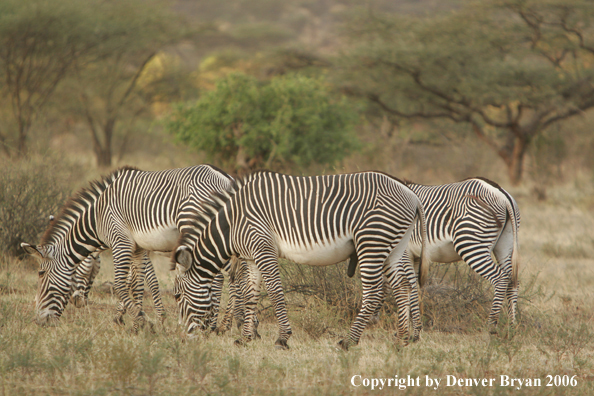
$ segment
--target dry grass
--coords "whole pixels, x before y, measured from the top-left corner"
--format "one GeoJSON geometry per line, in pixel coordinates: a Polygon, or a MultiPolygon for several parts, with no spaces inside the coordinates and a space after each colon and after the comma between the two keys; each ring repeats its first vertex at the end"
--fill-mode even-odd
{"type": "MultiPolygon", "coordinates": [[[[265,298],[260,305],[262,321],[259,330],[263,338],[244,347],[233,346],[238,330],[220,336],[210,335],[187,341],[177,325],[174,301],[170,293],[173,275],[167,271],[166,258],[154,258],[169,315],[163,326],[158,325],[156,334],[145,331],[135,336],[111,322],[116,303],[108,288],[91,292],[91,305],[79,310],[69,305],[58,328],[41,328],[32,323],[36,282],[36,273],[28,264],[11,259],[2,259],[0,274],[0,395],[230,395],[405,394],[414,395],[438,393],[425,385],[425,376],[442,379],[439,394],[451,395],[587,395],[594,394],[594,265],[591,228],[594,218],[585,193],[578,189],[569,193],[549,189],[549,201],[538,202],[525,190],[512,191],[522,209],[521,242],[521,324],[514,333],[500,326],[500,334],[492,336],[487,333],[485,324],[492,291],[489,285],[469,273],[463,264],[450,266],[436,265],[432,268],[433,279],[425,293],[425,328],[421,341],[404,348],[395,345],[393,337],[395,330],[393,308],[389,300],[380,321],[365,331],[360,344],[346,353],[336,350],[336,342],[347,334],[351,318],[345,307],[330,304],[340,294],[335,290],[328,290],[325,296],[288,293],[293,331],[289,351],[276,351],[273,346],[278,331],[265,298]],[[463,378],[495,378],[498,386],[501,374],[519,378],[542,378],[541,387],[486,387],[446,386],[447,375],[463,378]],[[351,386],[353,374],[368,378],[420,377],[420,387],[375,389],[351,386]],[[546,387],[546,375],[576,376],[577,387],[546,387]]],[[[105,256],[97,285],[113,280],[113,270],[105,256]]],[[[148,317],[156,318],[152,304],[146,300],[148,317]]]]}

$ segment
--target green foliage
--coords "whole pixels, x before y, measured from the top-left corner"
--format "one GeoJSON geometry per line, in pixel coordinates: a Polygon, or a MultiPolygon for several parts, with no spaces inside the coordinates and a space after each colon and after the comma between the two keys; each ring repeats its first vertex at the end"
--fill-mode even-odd
{"type": "Polygon", "coordinates": [[[37,243],[43,231],[47,228],[49,216],[57,214],[65,199],[69,196],[73,183],[73,179],[77,174],[64,164],[57,164],[50,161],[39,161],[31,160],[16,162],[3,161],[2,166],[3,171],[0,175],[0,252],[7,254],[16,255],[23,252],[20,247],[20,242],[37,243]]]}
{"type": "Polygon", "coordinates": [[[228,167],[252,169],[264,166],[274,169],[281,169],[293,166],[305,167],[313,163],[333,165],[358,146],[353,130],[355,119],[352,111],[344,99],[333,100],[329,87],[321,80],[295,75],[275,77],[268,83],[260,83],[254,78],[241,73],[233,73],[217,81],[215,90],[207,93],[193,106],[185,108],[179,107],[168,124],[168,128],[179,140],[207,153],[209,159],[228,167]]]}

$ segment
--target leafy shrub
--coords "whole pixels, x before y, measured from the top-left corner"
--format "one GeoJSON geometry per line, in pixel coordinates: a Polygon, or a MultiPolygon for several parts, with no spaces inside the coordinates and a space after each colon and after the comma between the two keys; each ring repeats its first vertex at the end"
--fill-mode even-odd
{"type": "Polygon", "coordinates": [[[23,253],[20,247],[20,242],[36,243],[47,226],[49,215],[56,215],[61,206],[69,195],[74,180],[79,174],[74,172],[64,164],[46,160],[30,160],[15,162],[4,161],[1,165],[3,170],[0,174],[0,252],[10,255],[19,255],[23,253]]]}
{"type": "Polygon", "coordinates": [[[357,120],[351,107],[344,98],[336,98],[323,80],[296,75],[276,77],[266,84],[261,84],[257,79],[241,73],[233,73],[217,81],[216,89],[205,94],[194,106],[178,108],[168,123],[168,128],[178,140],[206,153],[209,160],[224,167],[247,170],[264,167],[276,170],[296,167],[306,167],[313,163],[333,165],[359,146],[353,127],[357,120]]]}

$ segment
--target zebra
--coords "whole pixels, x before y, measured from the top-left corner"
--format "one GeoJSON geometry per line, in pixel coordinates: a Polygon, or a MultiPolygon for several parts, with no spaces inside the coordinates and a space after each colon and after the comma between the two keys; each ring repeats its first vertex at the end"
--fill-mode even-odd
{"type": "MultiPolygon", "coordinates": [[[[396,178],[381,172],[364,172],[349,174],[309,177],[297,177],[271,172],[257,172],[241,184],[233,183],[230,191],[213,195],[209,203],[202,206],[203,211],[196,214],[194,227],[184,229],[172,257],[172,269],[179,269],[174,284],[174,293],[178,306],[179,320],[190,336],[197,329],[206,327],[205,319],[212,306],[211,290],[213,279],[231,256],[236,255],[246,260],[256,284],[260,273],[274,307],[275,315],[279,325],[279,336],[275,343],[278,349],[288,349],[287,341],[292,333],[288,319],[278,266],[278,258],[283,257],[300,264],[317,265],[329,265],[342,261],[355,253],[360,264],[363,292],[362,307],[350,329],[349,336],[338,343],[345,350],[357,344],[369,318],[382,298],[384,275],[390,275],[406,248],[416,220],[420,217],[423,231],[425,226],[424,213],[420,199],[407,187],[396,178]]],[[[244,296],[246,311],[241,343],[249,340],[255,302],[252,296],[244,296]]],[[[420,266],[421,285],[426,277],[427,261],[424,254],[420,266]]],[[[387,281],[394,281],[395,276],[388,276],[387,281]]],[[[391,284],[394,292],[397,285],[391,284]]]]}
{"type": "MultiPolygon", "coordinates": [[[[517,203],[511,195],[496,183],[485,178],[475,177],[451,184],[428,186],[405,181],[406,185],[421,198],[426,215],[428,240],[428,250],[431,262],[447,263],[463,260],[476,272],[491,283],[495,291],[491,310],[488,321],[489,331],[494,334],[503,302],[507,298],[507,313],[511,326],[515,325],[517,312],[519,255],[518,242],[518,232],[520,221],[520,213],[517,203]],[[497,262],[492,260],[492,252],[497,262]]],[[[413,260],[418,259],[421,253],[421,233],[417,226],[411,237],[409,247],[403,256],[403,261],[408,262],[407,268],[412,268],[413,260]]],[[[420,320],[418,296],[411,294],[411,304],[413,327],[420,327],[420,320]]],[[[356,264],[349,266],[348,275],[354,274],[356,264]]],[[[408,270],[408,276],[414,278],[414,272],[408,270]]]]}
{"type": "Polygon", "coordinates": [[[208,198],[211,193],[229,188],[233,179],[221,170],[211,165],[200,165],[192,167],[150,172],[131,167],[121,168],[84,188],[68,200],[55,220],[49,225],[39,245],[21,244],[24,250],[40,261],[38,289],[36,295],[36,320],[39,325],[57,324],[70,294],[73,275],[77,265],[95,251],[104,247],[113,249],[116,294],[126,310],[134,319],[134,331],[138,330],[146,321],[141,299],[131,298],[126,282],[132,263],[138,267],[136,291],[144,290],[144,251],[170,251],[174,248],[180,232],[192,222],[188,219],[192,213],[199,209],[200,201],[208,198]]]}

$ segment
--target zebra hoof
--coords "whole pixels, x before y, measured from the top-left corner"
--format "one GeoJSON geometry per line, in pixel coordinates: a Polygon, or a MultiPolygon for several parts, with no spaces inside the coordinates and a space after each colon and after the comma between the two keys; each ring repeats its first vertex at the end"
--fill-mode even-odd
{"type": "Polygon", "coordinates": [[[254,330],[254,339],[260,340],[261,338],[260,334],[256,331],[258,330],[254,330]]]}
{"type": "Polygon", "coordinates": [[[125,326],[125,322],[123,316],[117,315],[118,316],[114,317],[114,323],[120,326],[125,326]]]}
{"type": "Polygon", "coordinates": [[[235,340],[234,343],[235,346],[242,347],[243,345],[243,347],[247,346],[247,342],[250,340],[246,340],[242,338],[235,340]]]}
{"type": "Polygon", "coordinates": [[[346,339],[344,339],[338,342],[338,346],[344,351],[348,351],[349,347],[349,341],[346,339]]]}
{"type": "Polygon", "coordinates": [[[497,329],[497,325],[490,325],[489,328],[489,333],[492,335],[497,335],[498,333],[497,329]]]}
{"type": "Polygon", "coordinates": [[[87,299],[78,291],[76,291],[73,295],[71,299],[71,300],[73,304],[76,308],[82,308],[86,306],[87,304],[87,299]]]}
{"type": "Polygon", "coordinates": [[[279,350],[289,350],[289,347],[287,343],[287,340],[281,339],[280,338],[276,340],[275,344],[275,348],[279,350]]]}
{"type": "Polygon", "coordinates": [[[156,334],[157,332],[155,328],[155,324],[154,323],[150,321],[146,321],[148,331],[152,334],[156,334]]]}

